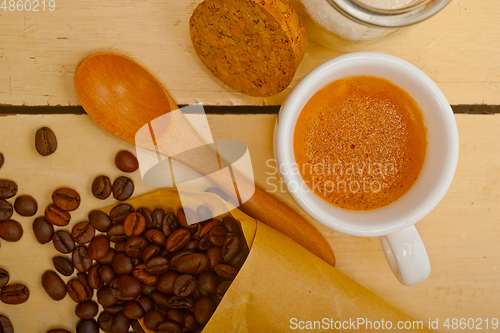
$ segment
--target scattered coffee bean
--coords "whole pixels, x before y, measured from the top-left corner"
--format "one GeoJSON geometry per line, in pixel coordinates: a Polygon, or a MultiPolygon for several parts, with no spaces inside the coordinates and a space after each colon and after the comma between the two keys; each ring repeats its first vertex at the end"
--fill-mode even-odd
{"type": "Polygon", "coordinates": [[[68,225],[71,219],[71,217],[70,213],[61,209],[54,204],[50,204],[46,209],[44,214],[47,221],[51,223],[56,226],[64,226],[68,225]]]}
{"type": "Polygon", "coordinates": [[[101,211],[96,210],[92,210],[88,215],[88,218],[91,225],[97,230],[101,232],[106,232],[111,226],[113,222],[112,221],[108,215],[101,211]]]}
{"type": "Polygon", "coordinates": [[[222,249],[222,253],[223,261],[230,261],[239,251],[241,249],[242,243],[241,239],[239,235],[234,233],[228,233],[223,243],[222,249]]]}
{"type": "Polygon", "coordinates": [[[123,203],[114,207],[111,211],[109,215],[109,216],[113,222],[123,222],[129,214],[135,211],[133,207],[129,204],[123,203]]]}
{"type": "Polygon", "coordinates": [[[134,265],[132,261],[132,258],[128,256],[125,252],[117,252],[114,257],[112,261],[112,267],[116,274],[121,275],[128,274],[132,274],[134,267],[134,265]]]}
{"type": "Polygon", "coordinates": [[[5,333],[14,333],[13,327],[8,317],[4,316],[5,315],[0,315],[0,332],[5,333]]]}
{"type": "Polygon", "coordinates": [[[133,258],[137,258],[141,257],[144,250],[149,244],[149,242],[143,237],[139,236],[135,236],[128,239],[125,244],[125,253],[129,256],[133,258]]]}
{"type": "Polygon", "coordinates": [[[163,247],[165,244],[167,239],[161,230],[155,229],[149,229],[144,235],[145,238],[149,241],[163,247]]]}
{"type": "Polygon", "coordinates": [[[92,192],[95,197],[102,200],[107,199],[110,195],[112,191],[111,181],[110,181],[109,177],[105,176],[106,175],[103,175],[96,177],[92,184],[92,192]]]}
{"type": "Polygon", "coordinates": [[[54,266],[56,270],[60,273],[65,276],[70,276],[73,274],[74,270],[74,266],[72,262],[68,259],[64,257],[60,256],[55,256],[52,260],[54,266]]]}
{"type": "Polygon", "coordinates": [[[72,211],[76,210],[79,206],[81,201],[80,195],[75,190],[68,188],[61,188],[57,190],[52,194],[52,199],[55,205],[59,208],[65,211],[72,211]]]}
{"type": "Polygon", "coordinates": [[[22,216],[33,216],[37,211],[38,207],[37,202],[32,196],[28,195],[24,195],[17,197],[14,203],[14,208],[17,213],[22,216]]]}
{"type": "Polygon", "coordinates": [[[86,301],[90,299],[88,292],[84,284],[78,279],[73,279],[68,282],[67,287],[67,292],[71,299],[76,302],[79,303],[86,301]]]}
{"type": "Polygon", "coordinates": [[[194,307],[194,315],[197,322],[201,325],[205,325],[208,321],[214,312],[216,308],[216,306],[214,302],[208,297],[202,297],[196,301],[196,303],[194,307]]]}
{"type": "Polygon", "coordinates": [[[76,328],[76,332],[79,333],[99,333],[99,327],[97,323],[94,319],[81,319],[77,324],[76,328]]]}
{"type": "Polygon", "coordinates": [[[126,235],[130,237],[139,235],[145,230],[146,226],[146,221],[143,215],[137,212],[136,212],[129,214],[124,221],[124,230],[126,235]]]}
{"type": "MultiPolygon", "coordinates": [[[[124,229],[124,225],[123,222],[113,224],[108,230],[107,233],[108,240],[112,242],[117,243],[125,241],[128,237],[125,233],[124,229]]],[[[117,251],[120,251],[117,249],[116,247],[117,251]]]]}
{"type": "Polygon", "coordinates": [[[0,291],[0,301],[6,304],[20,304],[24,303],[28,300],[29,296],[29,289],[23,284],[18,283],[4,286],[0,291]]]}
{"type": "Polygon", "coordinates": [[[114,319],[114,315],[104,311],[99,315],[98,322],[99,327],[105,332],[112,332],[112,324],[114,319]]]}
{"type": "Polygon", "coordinates": [[[133,330],[134,333],[145,333],[145,331],[141,325],[137,320],[132,320],[131,322],[131,326],[133,330]]]}
{"type": "Polygon", "coordinates": [[[165,257],[152,257],[146,264],[146,271],[151,274],[156,275],[161,275],[165,273],[169,270],[170,266],[169,265],[169,260],[165,257]]]}
{"type": "Polygon", "coordinates": [[[64,254],[70,253],[74,250],[75,246],[75,243],[70,233],[64,230],[60,230],[56,232],[55,233],[52,239],[53,244],[56,250],[64,254]]]}
{"type": "Polygon", "coordinates": [[[48,295],[53,299],[57,301],[61,300],[65,297],[67,292],[66,285],[62,279],[55,272],[48,270],[42,276],[42,285],[48,295]]]}
{"type": "Polygon", "coordinates": [[[94,238],[95,232],[95,228],[88,222],[80,222],[73,227],[72,232],[72,236],[76,243],[81,244],[85,244],[89,242],[94,238]]]}
{"type": "Polygon", "coordinates": [[[142,263],[135,266],[132,274],[135,277],[144,285],[151,285],[155,286],[156,285],[158,280],[158,276],[152,274],[146,271],[146,264],[142,263]]]}
{"type": "Polygon", "coordinates": [[[216,294],[219,299],[222,299],[226,292],[229,288],[232,282],[233,281],[227,280],[229,281],[224,281],[219,284],[216,291],[216,294]]]}
{"type": "Polygon", "coordinates": [[[183,248],[191,239],[191,234],[188,229],[178,229],[168,236],[166,243],[166,249],[171,252],[176,252],[183,248]]]}
{"type": "Polygon", "coordinates": [[[149,311],[145,316],[143,322],[146,327],[147,328],[151,330],[155,330],[157,326],[161,323],[165,321],[165,318],[161,312],[157,311],[149,311]]]}
{"type": "Polygon", "coordinates": [[[0,221],[0,238],[6,240],[6,241],[15,242],[19,241],[22,237],[23,233],[23,229],[20,223],[14,220],[8,220],[4,221],[0,221]]]}
{"type": "Polygon", "coordinates": [[[90,243],[88,249],[88,253],[89,257],[93,260],[98,260],[102,258],[106,255],[109,250],[110,246],[110,243],[108,239],[104,236],[96,236],[90,243]]]}
{"type": "Polygon", "coordinates": [[[138,169],[139,165],[137,158],[131,153],[127,151],[122,151],[118,152],[115,158],[115,164],[119,170],[129,173],[136,171],[138,169]]]}
{"type": "Polygon", "coordinates": [[[195,289],[197,285],[197,283],[196,278],[189,274],[181,274],[183,275],[178,276],[174,283],[174,285],[173,290],[175,295],[185,297],[189,296],[195,289]]]}
{"type": "Polygon", "coordinates": [[[13,213],[13,209],[12,205],[8,202],[2,199],[0,199],[0,221],[2,221],[7,220],[11,218],[13,213]]]}
{"type": "Polygon", "coordinates": [[[173,321],[168,321],[168,320],[164,322],[159,324],[155,332],[162,333],[180,333],[183,331],[182,330],[181,326],[177,323],[173,321]]]}
{"type": "Polygon", "coordinates": [[[81,319],[93,319],[98,313],[98,305],[94,301],[90,300],[77,304],[77,305],[75,309],[75,314],[81,319]]]}
{"type": "Polygon", "coordinates": [[[130,326],[131,320],[124,315],[123,312],[119,312],[121,313],[116,314],[112,325],[112,332],[115,333],[128,333],[129,328],[130,326]]]}
{"type": "Polygon", "coordinates": [[[0,168],[4,165],[5,159],[4,155],[1,153],[0,154],[0,168]]]}
{"type": "Polygon", "coordinates": [[[35,139],[35,145],[36,149],[40,155],[45,156],[50,155],[54,153],[57,147],[57,140],[53,132],[50,128],[46,127],[42,127],[36,132],[35,139]]]}
{"type": "Polygon", "coordinates": [[[100,264],[96,264],[89,269],[87,279],[90,286],[91,287],[96,290],[99,290],[104,284],[100,271],[102,267],[100,264]]]}
{"type": "Polygon", "coordinates": [[[104,265],[110,265],[114,256],[116,252],[116,250],[112,248],[109,248],[109,249],[105,256],[97,260],[98,263],[104,265]]]}
{"type": "Polygon", "coordinates": [[[17,194],[18,188],[17,184],[15,182],[8,180],[4,179],[0,179],[0,199],[8,199],[13,197],[17,194]]]}
{"type": "Polygon", "coordinates": [[[97,293],[97,297],[98,303],[105,307],[111,306],[115,304],[119,301],[111,292],[111,290],[109,286],[103,286],[97,293]]]}
{"type": "Polygon", "coordinates": [[[220,263],[222,264],[217,264],[214,268],[215,273],[223,278],[225,278],[234,279],[236,276],[239,270],[236,268],[229,265],[224,264],[220,263]]]}
{"type": "Polygon", "coordinates": [[[89,255],[86,247],[82,246],[78,246],[73,250],[72,257],[72,261],[74,265],[75,268],[80,272],[87,272],[92,266],[92,260],[89,255]]]}
{"type": "Polygon", "coordinates": [[[8,283],[10,278],[9,275],[8,271],[2,268],[0,268],[0,289],[2,289],[8,283]]]}
{"type": "Polygon", "coordinates": [[[34,220],[33,225],[33,231],[35,236],[37,240],[40,244],[45,244],[51,241],[52,238],[54,233],[54,228],[53,224],[49,223],[44,217],[39,217],[34,220]]]}
{"type": "Polygon", "coordinates": [[[73,333],[65,329],[61,329],[55,328],[57,329],[52,329],[46,332],[49,333],[73,333]]]}
{"type": "Polygon", "coordinates": [[[116,179],[113,183],[112,189],[113,195],[113,197],[117,200],[122,201],[126,200],[131,197],[134,191],[134,185],[133,181],[129,178],[124,176],[121,176],[116,179]]]}

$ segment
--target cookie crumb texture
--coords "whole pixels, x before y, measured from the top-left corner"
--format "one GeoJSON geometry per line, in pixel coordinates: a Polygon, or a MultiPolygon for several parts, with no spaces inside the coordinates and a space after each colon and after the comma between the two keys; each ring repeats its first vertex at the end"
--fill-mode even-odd
{"type": "Polygon", "coordinates": [[[275,95],[288,87],[305,52],[307,43],[306,31],[293,7],[287,2],[283,0],[242,1],[226,0],[204,0],[194,11],[190,21],[190,28],[191,38],[196,52],[203,63],[218,79],[235,90],[248,95],[260,97],[275,95]]]}

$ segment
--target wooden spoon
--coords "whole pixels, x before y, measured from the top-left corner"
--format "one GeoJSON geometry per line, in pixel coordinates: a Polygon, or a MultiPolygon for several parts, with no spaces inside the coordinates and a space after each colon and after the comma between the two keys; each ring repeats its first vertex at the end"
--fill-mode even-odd
{"type": "MultiPolygon", "coordinates": [[[[82,106],[92,119],[110,133],[134,145],[136,132],[146,124],[158,117],[178,108],[168,92],[154,76],[140,65],[130,58],[120,54],[108,52],[101,52],[90,55],[79,64],[75,73],[75,89],[82,106]]],[[[320,233],[307,221],[294,211],[255,185],[255,193],[240,207],[243,211],[288,236],[307,249],[330,264],[335,266],[335,259],[332,249],[320,233]]],[[[159,135],[155,132],[157,145],[162,147],[167,153],[186,150],[196,146],[201,146],[205,144],[183,116],[175,118],[175,130],[183,140],[172,140],[172,133],[166,130],[159,135]]],[[[199,165],[204,165],[201,161],[211,158],[207,156],[198,156],[196,160],[180,161],[188,166],[202,173],[199,165]]],[[[246,185],[238,185],[238,190],[242,196],[254,190],[254,184],[247,181],[246,185]]],[[[210,179],[222,189],[228,191],[224,184],[230,183],[222,175],[210,179]]],[[[204,172],[208,176],[210,172],[204,172]]]]}

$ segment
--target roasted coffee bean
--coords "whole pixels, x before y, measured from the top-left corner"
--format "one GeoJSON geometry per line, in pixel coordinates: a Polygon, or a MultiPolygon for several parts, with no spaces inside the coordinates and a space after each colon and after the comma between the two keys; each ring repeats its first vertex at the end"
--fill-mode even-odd
{"type": "Polygon", "coordinates": [[[114,207],[111,211],[109,215],[109,216],[113,222],[123,222],[127,216],[131,213],[135,211],[133,207],[131,205],[124,203],[123,203],[114,207]]]}
{"type": "Polygon", "coordinates": [[[214,246],[218,247],[222,247],[226,238],[227,234],[227,229],[222,226],[218,226],[213,228],[208,232],[208,236],[209,240],[213,245],[214,246]]]}
{"type": "Polygon", "coordinates": [[[82,319],[78,321],[76,328],[76,332],[79,333],[99,333],[99,327],[97,323],[94,319],[82,319]]]}
{"type": "Polygon", "coordinates": [[[207,222],[213,219],[213,214],[209,207],[208,207],[204,205],[201,205],[197,207],[197,214],[200,222],[207,222]]]}
{"type": "Polygon", "coordinates": [[[160,323],[157,327],[154,333],[180,333],[183,331],[182,330],[181,326],[177,323],[173,321],[167,321],[160,323]]]}
{"type": "Polygon", "coordinates": [[[125,249],[126,241],[123,241],[119,242],[115,244],[115,248],[116,252],[125,252],[125,249]]]}
{"type": "Polygon", "coordinates": [[[206,188],[205,192],[213,193],[221,197],[223,200],[228,201],[228,197],[226,193],[219,188],[217,187],[211,187],[207,189],[206,188]]]}
{"type": "Polygon", "coordinates": [[[168,272],[160,276],[158,280],[157,287],[160,292],[168,294],[173,294],[174,292],[174,284],[179,274],[173,271],[168,271],[168,272]]]}
{"type": "Polygon", "coordinates": [[[177,323],[182,326],[184,326],[184,314],[185,314],[183,310],[176,309],[172,309],[167,312],[166,317],[167,320],[173,321],[177,323]]]}
{"type": "Polygon", "coordinates": [[[227,262],[231,260],[240,250],[242,245],[242,241],[240,236],[234,233],[228,233],[224,241],[222,248],[222,253],[223,261],[227,262]]]}
{"type": "Polygon", "coordinates": [[[0,221],[0,238],[5,240],[6,241],[15,242],[19,241],[22,237],[23,233],[23,229],[20,223],[14,220],[8,220],[4,221],[0,221]]]}
{"type": "Polygon", "coordinates": [[[75,311],[76,316],[80,318],[81,319],[93,319],[97,314],[99,309],[98,304],[91,300],[90,300],[77,304],[75,311]]]}
{"type": "Polygon", "coordinates": [[[183,250],[190,251],[194,252],[194,251],[198,250],[199,245],[199,241],[197,240],[191,240],[184,246],[183,250]]]}
{"type": "Polygon", "coordinates": [[[178,229],[169,235],[166,241],[166,249],[171,252],[176,252],[183,248],[191,239],[191,235],[188,229],[178,229]]]}
{"type": "Polygon", "coordinates": [[[64,226],[68,225],[71,219],[71,217],[70,213],[63,210],[62,210],[55,205],[51,204],[46,208],[45,212],[45,216],[46,220],[56,226],[64,226]]]}
{"type": "Polygon", "coordinates": [[[209,236],[207,233],[206,235],[202,237],[198,243],[198,249],[202,251],[205,251],[212,247],[213,247],[213,245],[210,241],[209,236]]]}
{"type": "Polygon", "coordinates": [[[212,228],[223,225],[222,224],[222,221],[215,219],[205,224],[201,229],[199,233],[199,236],[202,237],[208,234],[208,233],[212,228]]]}
{"type": "Polygon", "coordinates": [[[201,297],[206,297],[210,296],[209,294],[201,285],[197,284],[195,288],[191,294],[192,297],[197,300],[198,299],[201,297]]]}
{"type": "Polygon", "coordinates": [[[146,313],[155,309],[155,306],[153,301],[150,296],[145,295],[141,295],[137,300],[146,313]]]}
{"type": "Polygon", "coordinates": [[[133,273],[133,276],[137,278],[140,282],[146,285],[156,285],[158,280],[158,276],[151,274],[146,271],[146,264],[142,263],[140,264],[135,266],[133,273]]]}
{"type": "Polygon", "coordinates": [[[165,215],[165,211],[161,208],[157,208],[153,210],[152,215],[152,228],[157,229],[162,229],[162,227],[163,219],[165,215]]]}
{"type": "Polygon", "coordinates": [[[98,264],[109,265],[112,263],[112,260],[116,252],[115,249],[111,248],[109,248],[109,249],[105,256],[99,259],[97,259],[98,264]]]}
{"type": "Polygon", "coordinates": [[[128,240],[128,236],[125,234],[123,221],[119,223],[115,223],[108,229],[107,234],[108,239],[112,242],[117,243],[128,240]]]}
{"type": "Polygon", "coordinates": [[[17,197],[14,203],[14,208],[17,213],[22,216],[32,216],[37,212],[38,206],[37,202],[32,196],[28,195],[22,195],[17,197]]]}
{"type": "Polygon", "coordinates": [[[129,328],[131,323],[130,319],[126,317],[123,313],[124,312],[121,312],[115,315],[112,326],[112,332],[115,333],[128,333],[129,328]]]}
{"type": "Polygon", "coordinates": [[[64,254],[70,253],[74,250],[75,246],[75,243],[70,233],[64,230],[60,230],[55,232],[53,237],[52,240],[54,246],[56,250],[64,254]]]}
{"type": "Polygon", "coordinates": [[[178,260],[176,266],[176,270],[181,273],[195,274],[199,274],[205,271],[209,266],[210,262],[208,256],[202,253],[194,253],[182,257],[178,260]]]}
{"type": "Polygon", "coordinates": [[[112,191],[112,186],[109,177],[105,176],[106,175],[102,175],[95,178],[92,184],[91,190],[93,194],[97,199],[101,199],[102,200],[107,199],[110,195],[112,191]]]}
{"type": "Polygon", "coordinates": [[[131,197],[134,191],[134,185],[133,181],[129,178],[124,176],[121,176],[116,179],[113,183],[112,189],[113,195],[113,197],[117,200],[122,201],[126,200],[131,197]]]}
{"type": "Polygon", "coordinates": [[[144,310],[139,302],[135,301],[128,301],[125,305],[123,310],[123,314],[130,319],[138,319],[143,318],[145,314],[145,310],[144,310]]]}
{"type": "Polygon", "coordinates": [[[27,301],[29,297],[29,289],[23,284],[18,283],[4,286],[0,291],[0,301],[6,304],[21,304],[27,301]]]}
{"type": "Polygon", "coordinates": [[[141,214],[145,219],[146,226],[146,230],[148,230],[152,228],[152,213],[150,209],[145,207],[140,207],[142,208],[137,209],[137,212],[141,214]]]}
{"type": "Polygon", "coordinates": [[[74,265],[75,268],[80,272],[86,272],[91,268],[92,264],[92,260],[89,255],[88,252],[87,248],[83,246],[78,246],[73,250],[72,257],[72,261],[74,265]]]}
{"type": "Polygon", "coordinates": [[[68,188],[60,188],[55,191],[52,195],[52,200],[55,205],[59,208],[65,211],[74,211],[79,207],[81,200],[79,193],[72,189],[68,188]]]}
{"type": "Polygon", "coordinates": [[[142,254],[142,258],[143,262],[147,262],[150,259],[155,256],[158,256],[162,250],[160,246],[156,244],[150,244],[143,250],[142,254]]]}
{"type": "Polygon", "coordinates": [[[134,267],[132,260],[133,259],[124,252],[117,252],[114,257],[112,261],[112,267],[116,274],[120,275],[131,274],[132,274],[134,267]]]}
{"type": "Polygon", "coordinates": [[[215,294],[217,290],[218,284],[218,280],[215,274],[208,272],[204,272],[198,276],[198,284],[204,288],[208,293],[215,294]]]}
{"type": "Polygon", "coordinates": [[[98,302],[99,303],[104,307],[112,306],[112,305],[116,304],[119,300],[111,293],[111,289],[109,286],[105,286],[98,290],[97,294],[97,298],[98,302]]]}
{"type": "Polygon", "coordinates": [[[170,258],[170,266],[172,269],[176,269],[177,262],[180,258],[194,252],[188,250],[184,250],[176,253],[170,258]]]}
{"type": "Polygon", "coordinates": [[[145,295],[149,296],[151,292],[152,292],[157,290],[156,286],[152,285],[147,285],[143,284],[143,287],[142,294],[145,295]]]}
{"type": "Polygon", "coordinates": [[[87,275],[86,273],[78,273],[77,276],[78,280],[82,283],[87,293],[88,299],[90,299],[93,297],[94,293],[94,289],[89,285],[87,275]]]}
{"type": "Polygon", "coordinates": [[[170,296],[158,291],[152,291],[150,295],[154,302],[162,311],[163,312],[169,308],[168,300],[170,296]]]}
{"type": "Polygon", "coordinates": [[[100,270],[103,267],[99,264],[96,264],[89,269],[87,279],[90,286],[91,287],[96,290],[99,290],[104,284],[103,279],[102,281],[100,270]]]}
{"type": "Polygon", "coordinates": [[[56,151],[57,147],[57,140],[55,135],[51,129],[47,127],[43,127],[38,129],[35,135],[35,145],[36,149],[40,155],[45,156],[51,155],[56,151]]]}
{"type": "Polygon", "coordinates": [[[194,315],[197,322],[201,325],[205,325],[215,311],[216,307],[216,305],[210,298],[206,297],[202,297],[196,301],[196,303],[194,307],[194,315]]]}
{"type": "Polygon", "coordinates": [[[60,256],[57,256],[52,259],[53,264],[56,270],[60,273],[65,276],[69,276],[73,274],[74,270],[74,266],[72,262],[68,259],[64,257],[60,256]]]}
{"type": "Polygon", "coordinates": [[[118,152],[115,158],[115,164],[119,170],[129,173],[136,171],[138,169],[139,165],[137,158],[131,153],[128,151],[122,151],[118,152]]]}
{"type": "Polygon", "coordinates": [[[67,292],[71,299],[76,302],[79,303],[86,301],[90,299],[88,292],[84,284],[78,279],[71,279],[67,284],[67,292]]]}
{"type": "Polygon", "coordinates": [[[8,284],[10,277],[8,271],[2,268],[0,268],[0,289],[1,289],[6,285],[8,284]]]}
{"type": "Polygon", "coordinates": [[[104,306],[103,309],[107,312],[111,313],[111,314],[115,315],[123,311],[125,304],[125,302],[123,301],[118,301],[117,303],[110,306],[104,306]]]}
{"type": "Polygon", "coordinates": [[[13,327],[8,317],[4,316],[5,315],[0,315],[0,332],[3,333],[14,333],[13,327]]]}
{"type": "Polygon", "coordinates": [[[1,153],[0,154],[0,168],[4,165],[5,159],[4,155],[1,153]]]}
{"type": "Polygon", "coordinates": [[[112,333],[112,324],[115,316],[107,312],[101,312],[98,319],[98,324],[101,329],[102,330],[107,333],[112,333]]]}
{"type": "Polygon", "coordinates": [[[232,258],[229,262],[230,265],[235,267],[237,268],[241,268],[243,265],[249,253],[249,249],[247,245],[245,244],[243,244],[243,246],[239,253],[232,258]]]}
{"type": "Polygon", "coordinates": [[[137,212],[136,212],[129,214],[124,221],[124,230],[126,235],[130,237],[139,235],[144,231],[146,227],[146,223],[145,219],[143,215],[137,212]]]}
{"type": "Polygon", "coordinates": [[[137,320],[132,320],[131,322],[131,326],[133,330],[134,333],[145,333],[145,331],[141,325],[137,320]]]}
{"type": "Polygon", "coordinates": [[[46,332],[49,333],[73,333],[65,329],[61,329],[55,328],[57,329],[52,329],[46,332]]]}
{"type": "Polygon", "coordinates": [[[208,249],[206,253],[209,258],[209,263],[210,261],[209,268],[212,269],[216,266],[214,265],[216,265],[222,262],[222,249],[217,247],[213,247],[213,248],[208,249]]]}
{"type": "Polygon", "coordinates": [[[192,312],[186,312],[183,319],[184,321],[184,325],[189,331],[194,332],[199,328],[199,324],[196,321],[192,312]]]}
{"type": "Polygon", "coordinates": [[[57,301],[61,300],[65,297],[67,292],[66,285],[62,279],[60,278],[58,274],[53,271],[47,270],[42,276],[42,285],[47,294],[53,299],[57,301]]]}
{"type": "Polygon", "coordinates": [[[7,220],[11,218],[13,214],[13,209],[12,205],[8,202],[2,199],[0,199],[0,221],[2,221],[7,220]]]}
{"type": "Polygon", "coordinates": [[[217,264],[214,268],[214,272],[215,270],[216,274],[224,278],[234,279],[236,276],[239,270],[238,268],[232,267],[232,266],[220,263],[221,264],[217,264]]]}
{"type": "Polygon", "coordinates": [[[180,208],[177,212],[177,218],[180,226],[186,228],[192,232],[196,231],[198,227],[198,223],[192,224],[188,224],[188,220],[191,221],[198,221],[198,217],[196,213],[190,209],[186,209],[180,208]]]}
{"type": "Polygon", "coordinates": [[[101,211],[96,210],[92,210],[88,215],[89,223],[96,229],[101,232],[106,232],[112,225],[112,221],[108,215],[101,211]]]}
{"type": "Polygon", "coordinates": [[[187,297],[171,296],[168,300],[168,307],[172,309],[188,309],[193,308],[194,304],[194,299],[191,297],[187,297]]]}
{"type": "Polygon", "coordinates": [[[94,238],[95,232],[95,228],[88,222],[80,222],[73,227],[72,232],[72,236],[76,243],[81,244],[85,244],[89,242],[94,238]]]}
{"type": "Polygon", "coordinates": [[[163,232],[157,229],[150,229],[144,235],[146,239],[152,243],[158,244],[159,245],[163,247],[165,244],[167,239],[163,233],[163,232]]]}
{"type": "Polygon", "coordinates": [[[33,225],[33,231],[35,236],[37,240],[40,244],[45,244],[51,241],[52,238],[54,234],[54,226],[50,223],[43,217],[39,217],[34,220],[33,225]]]}
{"type": "Polygon", "coordinates": [[[188,274],[183,274],[179,276],[178,276],[174,283],[174,289],[173,287],[174,294],[178,296],[185,297],[189,296],[194,290],[196,287],[197,282],[196,279],[192,275],[188,274]]]}
{"type": "Polygon", "coordinates": [[[173,212],[169,212],[165,214],[165,215],[162,222],[162,228],[161,228],[165,236],[167,237],[173,232],[178,229],[179,225],[177,218],[173,212]]]}
{"type": "Polygon", "coordinates": [[[165,317],[164,316],[161,312],[157,311],[149,311],[145,316],[143,320],[144,325],[149,329],[154,331],[159,324],[165,321],[165,317]]]}
{"type": "Polygon", "coordinates": [[[225,226],[229,233],[234,233],[240,235],[242,234],[241,223],[237,220],[231,216],[227,216],[222,219],[222,221],[224,226],[225,226]]]}
{"type": "Polygon", "coordinates": [[[170,268],[169,264],[169,260],[165,257],[152,257],[146,264],[146,271],[151,274],[156,275],[160,275],[166,273],[169,269],[170,268]]]}
{"type": "Polygon", "coordinates": [[[130,275],[121,275],[117,280],[117,284],[118,288],[123,296],[126,298],[131,298],[135,299],[138,295],[139,296],[142,290],[142,285],[140,281],[134,277],[130,275]]]}
{"type": "Polygon", "coordinates": [[[13,181],[8,180],[4,179],[0,179],[0,199],[8,199],[13,197],[17,194],[18,190],[18,188],[17,184],[13,181]]]}
{"type": "Polygon", "coordinates": [[[109,250],[110,246],[110,243],[107,237],[101,235],[94,238],[93,238],[88,247],[88,256],[93,260],[97,260],[102,258],[106,255],[109,250]]]}

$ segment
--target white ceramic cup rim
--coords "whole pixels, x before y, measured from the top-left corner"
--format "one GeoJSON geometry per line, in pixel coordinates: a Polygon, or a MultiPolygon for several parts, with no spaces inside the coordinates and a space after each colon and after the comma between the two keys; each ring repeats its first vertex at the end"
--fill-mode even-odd
{"type": "Polygon", "coordinates": [[[278,117],[275,129],[274,148],[275,156],[281,177],[295,202],[313,218],[331,229],[348,234],[367,237],[388,235],[414,224],[430,212],[444,196],[452,181],[458,160],[458,132],[453,112],[444,95],[433,81],[419,69],[404,60],[387,54],[372,52],[358,52],[340,56],[326,62],[313,70],[300,81],[290,93],[282,105],[278,117]],[[328,204],[309,190],[299,174],[294,170],[295,160],[293,149],[293,135],[298,116],[306,103],[316,92],[327,84],[341,78],[358,75],[370,75],[385,78],[407,91],[417,102],[422,110],[428,129],[428,149],[423,168],[417,180],[410,190],[399,199],[385,207],[370,211],[357,212],[344,210],[328,204]],[[439,135],[439,145],[435,140],[439,135]]]}

